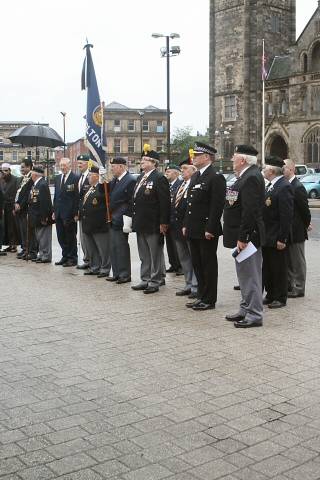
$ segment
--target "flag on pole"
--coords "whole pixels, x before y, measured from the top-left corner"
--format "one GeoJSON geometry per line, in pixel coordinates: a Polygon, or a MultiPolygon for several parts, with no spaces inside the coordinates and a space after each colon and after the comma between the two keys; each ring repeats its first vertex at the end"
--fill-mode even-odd
{"type": "Polygon", "coordinates": [[[266,67],[266,57],[264,52],[263,50],[262,61],[262,79],[264,82],[267,78],[268,73],[266,67]]]}
{"type": "Polygon", "coordinates": [[[86,138],[89,149],[93,157],[98,164],[105,166],[106,161],[105,156],[105,152],[103,148],[103,133],[102,129],[103,123],[103,109],[100,100],[99,92],[93,63],[90,49],[94,46],[88,43],[84,47],[86,54],[83,65],[81,80],[81,90],[87,90],[86,130],[86,138]]]}

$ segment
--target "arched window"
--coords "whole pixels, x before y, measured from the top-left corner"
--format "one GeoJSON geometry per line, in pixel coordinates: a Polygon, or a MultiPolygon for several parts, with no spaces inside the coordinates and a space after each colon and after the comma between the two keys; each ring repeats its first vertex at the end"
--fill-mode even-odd
{"type": "Polygon", "coordinates": [[[232,141],[232,140],[225,139],[224,144],[224,159],[227,160],[231,160],[232,157],[234,153],[234,144],[232,141]]]}
{"type": "Polygon", "coordinates": [[[305,145],[305,163],[319,164],[320,162],[320,127],[318,126],[317,126],[310,131],[304,139],[303,141],[305,145]]]}
{"type": "Polygon", "coordinates": [[[301,58],[302,61],[301,62],[302,65],[301,65],[303,73],[307,73],[308,69],[308,57],[306,53],[304,53],[301,58]]]}
{"type": "Polygon", "coordinates": [[[312,52],[311,65],[312,63],[312,71],[315,72],[320,71],[320,42],[317,42],[314,46],[312,52]]]}

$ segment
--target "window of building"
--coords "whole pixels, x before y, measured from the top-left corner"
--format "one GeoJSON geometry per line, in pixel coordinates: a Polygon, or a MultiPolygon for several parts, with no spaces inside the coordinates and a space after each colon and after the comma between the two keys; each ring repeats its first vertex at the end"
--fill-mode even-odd
{"type": "Polygon", "coordinates": [[[116,154],[120,154],[121,152],[121,140],[119,139],[114,139],[114,153],[116,154]]]}
{"type": "Polygon", "coordinates": [[[315,85],[312,89],[312,94],[311,103],[313,112],[319,113],[320,111],[320,87],[316,86],[315,85]]]}
{"type": "Polygon", "coordinates": [[[232,140],[226,139],[225,138],[223,148],[224,156],[224,160],[231,160],[232,156],[233,158],[234,150],[234,144],[232,140]]]}
{"type": "Polygon", "coordinates": [[[3,151],[0,151],[0,161],[3,161],[4,159],[4,155],[3,151]]]}
{"type": "Polygon", "coordinates": [[[314,46],[312,52],[311,63],[311,67],[313,72],[319,72],[320,70],[320,42],[317,42],[314,46]]]}
{"type": "Polygon", "coordinates": [[[36,162],[39,162],[40,158],[40,152],[37,148],[36,150],[36,162]]]}
{"type": "Polygon", "coordinates": [[[28,150],[30,151],[27,151],[27,155],[28,159],[32,160],[32,151],[28,150]]]}
{"type": "Polygon", "coordinates": [[[272,100],[273,102],[272,93],[270,93],[267,95],[266,102],[266,115],[270,117],[271,116],[273,115],[273,105],[272,100]]]}
{"type": "Polygon", "coordinates": [[[226,77],[226,82],[227,86],[230,85],[232,85],[233,81],[233,66],[231,65],[229,65],[227,66],[226,67],[225,73],[226,77]]]}
{"type": "Polygon", "coordinates": [[[305,148],[305,163],[309,163],[318,164],[320,163],[320,127],[315,127],[317,128],[312,129],[309,133],[305,138],[304,140],[305,148]]]}
{"type": "Polygon", "coordinates": [[[280,94],[280,114],[283,115],[287,115],[288,113],[288,102],[286,94],[286,91],[281,91],[280,94]]]}
{"type": "Polygon", "coordinates": [[[16,151],[12,151],[12,160],[13,162],[17,162],[18,160],[18,152],[16,151]]]}
{"type": "Polygon", "coordinates": [[[236,96],[234,95],[230,95],[225,97],[225,120],[236,120],[236,96]]]}
{"type": "Polygon", "coordinates": [[[120,132],[121,127],[121,123],[120,120],[114,120],[114,131],[116,132],[120,132]]]}
{"type": "Polygon", "coordinates": [[[281,18],[279,14],[272,14],[271,17],[271,29],[272,33],[280,33],[281,31],[281,18]]]}
{"type": "Polygon", "coordinates": [[[156,130],[157,133],[162,133],[164,132],[163,121],[157,121],[156,130]]]}
{"type": "Polygon", "coordinates": [[[149,124],[148,120],[143,120],[143,128],[142,128],[144,132],[148,132],[149,130],[149,124]]]}
{"type": "Polygon", "coordinates": [[[303,73],[307,73],[308,69],[308,57],[306,53],[305,52],[302,56],[302,69],[303,73]]]}
{"type": "Polygon", "coordinates": [[[315,23],[315,31],[316,35],[320,34],[320,20],[316,20],[315,23]]]}
{"type": "Polygon", "coordinates": [[[156,150],[157,152],[161,152],[163,149],[163,141],[162,139],[158,139],[157,141],[156,150]]]}
{"type": "Polygon", "coordinates": [[[0,138],[0,144],[3,144],[3,138],[0,138]]]}
{"type": "Polygon", "coordinates": [[[135,151],[135,139],[133,138],[129,138],[128,141],[128,153],[134,153],[135,151]]]}
{"type": "Polygon", "coordinates": [[[134,120],[128,120],[128,131],[135,131],[135,124],[134,120]]]}

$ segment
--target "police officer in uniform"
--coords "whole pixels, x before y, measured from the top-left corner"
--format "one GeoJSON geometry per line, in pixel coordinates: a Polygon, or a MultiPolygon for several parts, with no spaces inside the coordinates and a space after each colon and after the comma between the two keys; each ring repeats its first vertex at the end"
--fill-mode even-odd
{"type": "Polygon", "coordinates": [[[198,299],[193,302],[187,303],[187,307],[191,308],[196,311],[201,311],[215,308],[215,304],[217,299],[217,288],[218,272],[217,251],[219,236],[222,235],[221,218],[225,201],[226,182],[224,176],[216,173],[212,164],[216,150],[214,147],[198,142],[194,146],[194,154],[193,163],[199,171],[193,175],[189,186],[187,200],[188,206],[184,220],[184,224],[183,233],[190,242],[192,263],[198,283],[198,299]]]}
{"type": "Polygon", "coordinates": [[[263,316],[262,271],[262,257],[261,246],[264,242],[265,234],[263,219],[263,211],[265,191],[265,184],[264,179],[257,165],[257,150],[250,145],[237,145],[233,157],[233,169],[238,178],[232,187],[227,188],[224,212],[223,238],[225,247],[235,249],[235,255],[246,249],[249,242],[253,243],[257,250],[254,254],[241,262],[235,262],[237,275],[242,297],[238,313],[226,315],[226,320],[235,322],[234,327],[243,328],[262,326],[263,316]]]}
{"type": "Polygon", "coordinates": [[[49,187],[44,177],[44,168],[37,166],[33,166],[31,175],[33,183],[30,193],[29,200],[29,205],[28,209],[29,213],[29,220],[31,225],[35,230],[35,234],[38,245],[38,254],[37,258],[33,260],[36,263],[51,263],[52,257],[52,202],[49,187]]]}
{"type": "Polygon", "coordinates": [[[159,161],[159,154],[151,149],[149,145],[145,144],[140,166],[143,173],[138,177],[133,196],[132,219],[132,227],[137,235],[137,242],[139,255],[141,263],[140,275],[141,279],[140,283],[131,287],[134,290],[141,290],[146,294],[151,294],[159,291],[159,287],[164,283],[164,257],[163,253],[164,237],[168,228],[170,217],[170,195],[169,184],[166,178],[156,168],[159,161]]]}
{"type": "MultiPolygon", "coordinates": [[[[88,164],[90,157],[88,154],[82,154],[77,157],[78,166],[80,173],[80,177],[78,181],[79,201],[79,206],[82,201],[84,196],[90,187],[88,176],[89,175],[88,164]]],[[[83,252],[83,264],[79,264],[76,268],[81,270],[85,270],[89,268],[89,264],[87,247],[85,241],[82,231],[82,223],[79,219],[79,231],[81,247],[83,252]]]]}
{"type": "Polygon", "coordinates": [[[109,275],[110,267],[110,245],[109,224],[107,220],[107,214],[105,194],[103,184],[99,182],[99,168],[93,164],[89,168],[89,181],[90,187],[84,196],[80,204],[79,214],[79,218],[82,223],[82,228],[85,241],[88,249],[89,263],[89,267],[84,273],[84,275],[97,275],[99,279],[109,275]]]}
{"type": "Polygon", "coordinates": [[[263,215],[266,231],[266,239],[265,244],[262,249],[263,259],[263,282],[266,293],[263,303],[272,309],[285,307],[287,301],[288,283],[288,264],[287,249],[290,238],[293,218],[294,200],[293,190],[291,184],[283,175],[284,160],[276,156],[268,156],[265,161],[266,164],[263,171],[265,177],[269,182],[266,189],[263,215]]]}

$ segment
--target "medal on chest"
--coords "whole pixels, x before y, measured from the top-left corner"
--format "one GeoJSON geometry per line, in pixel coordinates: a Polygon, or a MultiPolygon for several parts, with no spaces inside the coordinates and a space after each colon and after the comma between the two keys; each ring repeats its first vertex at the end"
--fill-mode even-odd
{"type": "Polygon", "coordinates": [[[92,203],[95,207],[98,203],[97,199],[95,198],[93,198],[92,203]]]}
{"type": "Polygon", "coordinates": [[[265,205],[268,207],[270,207],[272,203],[271,198],[269,197],[267,197],[265,201],[265,205]]]}
{"type": "Polygon", "coordinates": [[[233,190],[232,188],[227,188],[226,193],[226,200],[229,204],[231,207],[237,201],[239,193],[237,190],[233,190]]]}

